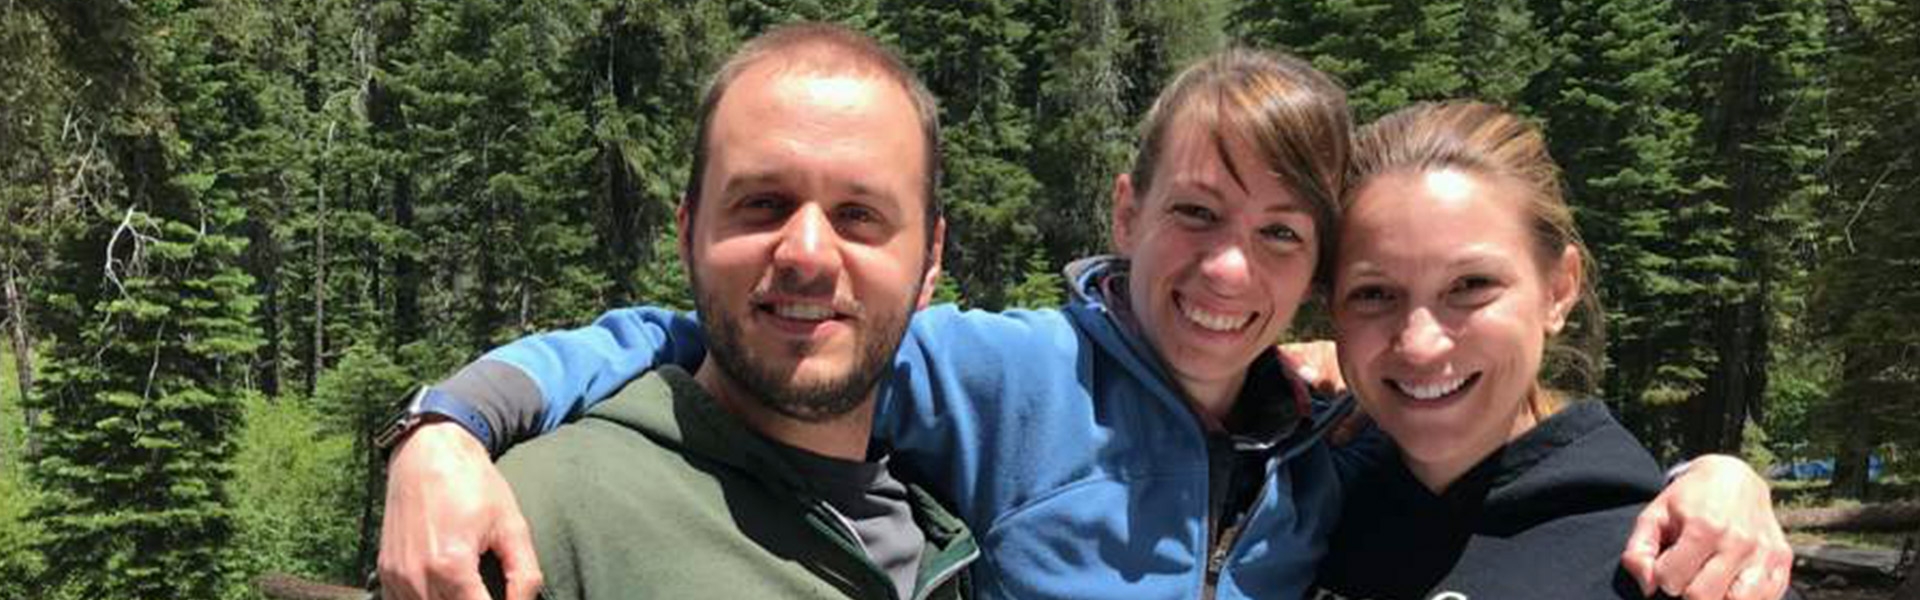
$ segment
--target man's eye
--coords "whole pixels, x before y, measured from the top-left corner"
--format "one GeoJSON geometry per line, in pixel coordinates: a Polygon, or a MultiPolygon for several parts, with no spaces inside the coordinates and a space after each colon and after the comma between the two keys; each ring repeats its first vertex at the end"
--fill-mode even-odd
{"type": "Polygon", "coordinates": [[[769,211],[783,209],[787,201],[777,195],[763,194],[749,197],[743,200],[740,204],[741,208],[748,210],[759,211],[769,211]]]}
{"type": "Polygon", "coordinates": [[[1169,208],[1169,211],[1182,221],[1190,225],[1204,225],[1211,224],[1217,221],[1218,217],[1212,210],[1193,204],[1175,204],[1169,208]]]}
{"type": "Polygon", "coordinates": [[[858,224],[871,224],[880,222],[881,218],[878,212],[870,208],[862,206],[844,206],[836,210],[840,220],[858,224]]]}

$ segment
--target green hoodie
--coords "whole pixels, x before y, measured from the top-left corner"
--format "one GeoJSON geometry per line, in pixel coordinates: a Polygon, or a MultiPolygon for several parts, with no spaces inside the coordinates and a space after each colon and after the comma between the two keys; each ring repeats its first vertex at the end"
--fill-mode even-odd
{"type": "MultiPolygon", "coordinates": [[[[781,451],[718,405],[687,372],[669,367],[639,378],[572,424],[508,452],[499,462],[530,525],[545,581],[544,597],[554,600],[597,598],[864,598],[901,600],[887,575],[869,560],[857,538],[782,455],[781,451]]],[[[966,566],[980,554],[964,525],[917,486],[909,486],[915,519],[927,538],[914,598],[959,598],[967,596],[966,566]]]]}

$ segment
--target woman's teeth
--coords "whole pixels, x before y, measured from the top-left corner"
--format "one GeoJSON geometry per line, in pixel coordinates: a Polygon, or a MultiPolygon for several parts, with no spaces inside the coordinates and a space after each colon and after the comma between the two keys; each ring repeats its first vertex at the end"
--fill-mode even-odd
{"type": "Polygon", "coordinates": [[[1433,400],[1447,395],[1459,390],[1466,383],[1472,378],[1469,376],[1427,384],[1418,385],[1401,382],[1396,380],[1392,382],[1397,389],[1407,395],[1420,400],[1433,400]]]}
{"type": "Polygon", "coordinates": [[[1183,313],[1189,320],[1205,329],[1221,332],[1231,332],[1239,329],[1245,325],[1249,319],[1250,315],[1235,316],[1215,313],[1192,307],[1183,307],[1183,313]]]}

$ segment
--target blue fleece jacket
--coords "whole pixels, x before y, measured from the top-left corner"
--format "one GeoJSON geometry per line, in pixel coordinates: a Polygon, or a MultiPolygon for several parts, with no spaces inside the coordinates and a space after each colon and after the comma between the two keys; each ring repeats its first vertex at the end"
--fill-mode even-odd
{"type": "MultiPolygon", "coordinates": [[[[1234,439],[1235,445],[1257,449],[1266,464],[1251,506],[1234,527],[1216,527],[1211,508],[1209,436],[1148,347],[1103,303],[1103,280],[1124,263],[1093,263],[1075,278],[1076,297],[1063,309],[990,313],[940,306],[918,312],[881,387],[873,435],[911,479],[936,491],[975,530],[985,556],[974,568],[978,594],[990,598],[1197,598],[1206,594],[1211,559],[1217,598],[1297,598],[1306,593],[1342,500],[1333,456],[1319,437],[1340,411],[1322,403],[1271,441],[1234,439]]],[[[441,386],[452,394],[489,394],[478,380],[487,362],[508,364],[532,380],[546,404],[542,410],[496,421],[505,443],[531,429],[548,430],[650,366],[670,362],[696,368],[703,354],[696,322],[686,316],[643,308],[612,311],[588,328],[529,337],[500,348],[441,386]]],[[[1243,398],[1241,402],[1296,403],[1292,397],[1243,398]]]]}

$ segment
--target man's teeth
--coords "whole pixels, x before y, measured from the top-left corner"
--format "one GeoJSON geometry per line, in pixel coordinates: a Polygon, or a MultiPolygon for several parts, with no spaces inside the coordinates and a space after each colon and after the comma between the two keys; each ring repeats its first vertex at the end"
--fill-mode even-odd
{"type": "Polygon", "coordinates": [[[1469,380],[1469,376],[1460,378],[1423,385],[1413,385],[1397,381],[1393,382],[1399,390],[1408,395],[1420,400],[1430,400],[1439,398],[1452,393],[1456,391],[1469,380]]]}
{"type": "Polygon", "coordinates": [[[772,307],[775,314],[784,318],[800,320],[824,320],[833,316],[833,310],[827,306],[815,304],[777,304],[772,307]]]}
{"type": "Polygon", "coordinates": [[[1203,328],[1214,331],[1229,332],[1239,330],[1246,322],[1249,316],[1233,316],[1214,313],[1191,307],[1184,307],[1184,315],[1190,320],[1203,328]]]}

